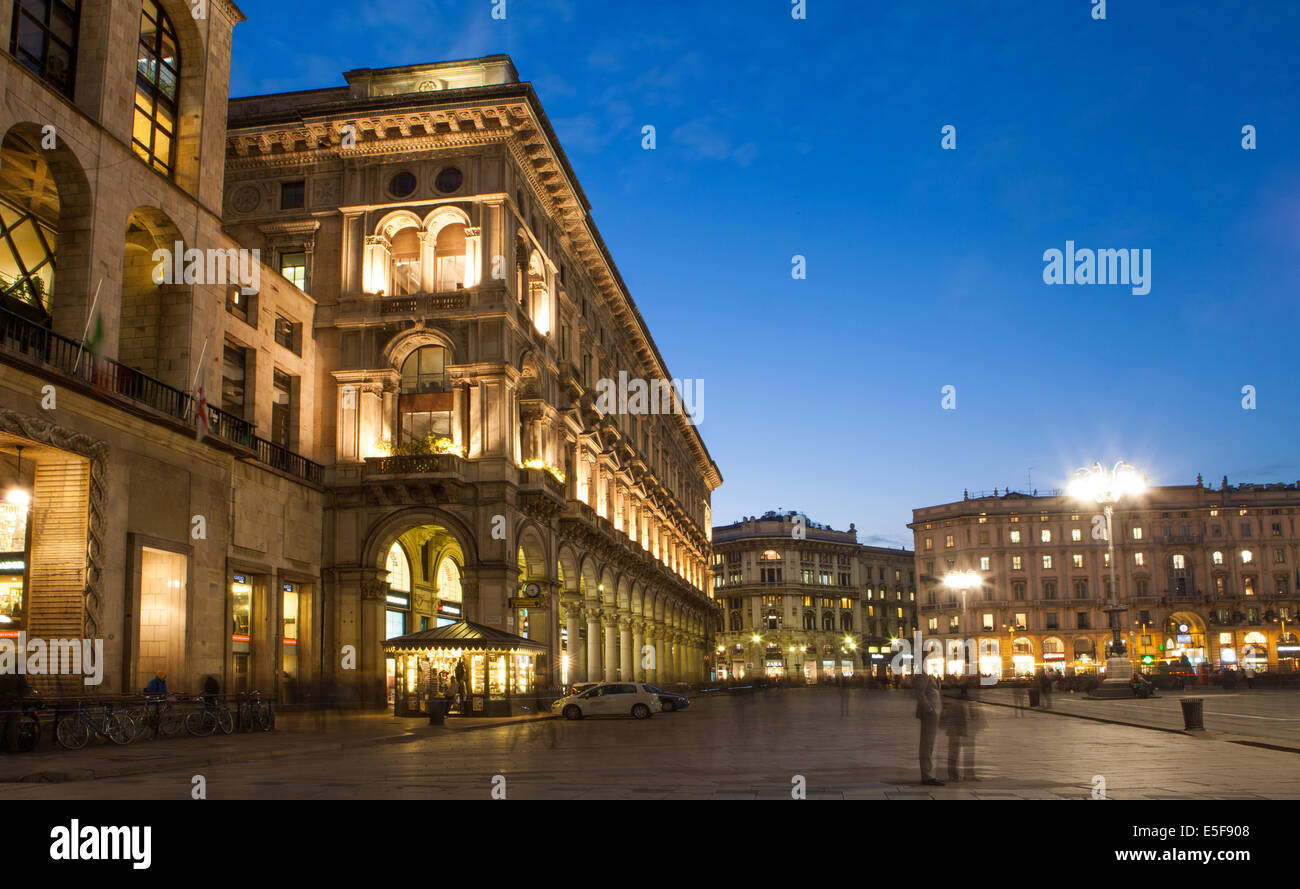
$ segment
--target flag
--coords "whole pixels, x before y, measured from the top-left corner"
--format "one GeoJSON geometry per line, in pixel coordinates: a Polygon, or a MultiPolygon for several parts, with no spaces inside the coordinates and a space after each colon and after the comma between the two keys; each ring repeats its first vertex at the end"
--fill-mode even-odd
{"type": "Polygon", "coordinates": [[[96,356],[103,339],[103,330],[102,319],[97,313],[94,322],[94,327],[87,338],[84,343],[84,349],[92,358],[96,356]]]}
{"type": "Polygon", "coordinates": [[[203,387],[201,384],[197,390],[197,405],[196,414],[197,438],[200,442],[210,432],[207,411],[207,402],[203,387]]]}

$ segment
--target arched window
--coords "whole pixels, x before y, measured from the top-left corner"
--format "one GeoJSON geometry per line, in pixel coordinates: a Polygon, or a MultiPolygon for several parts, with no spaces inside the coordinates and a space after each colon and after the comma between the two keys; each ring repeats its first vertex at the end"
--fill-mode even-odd
{"type": "Polygon", "coordinates": [[[426,442],[431,436],[451,438],[454,395],[449,390],[446,369],[446,349],[440,346],[425,346],[415,350],[403,362],[401,373],[401,386],[399,400],[399,440],[404,443],[426,442]]]}
{"type": "Polygon", "coordinates": [[[803,621],[804,629],[811,630],[815,630],[815,614],[811,611],[805,611],[803,617],[803,621]]]}
{"type": "Polygon", "coordinates": [[[1212,560],[1213,564],[1218,565],[1224,564],[1224,559],[1222,551],[1215,551],[1212,555],[1212,560]]]}
{"type": "Polygon", "coordinates": [[[853,624],[853,616],[851,612],[841,612],[841,629],[847,631],[851,631],[854,629],[853,624]]]}
{"type": "Polygon", "coordinates": [[[834,613],[828,611],[823,614],[823,630],[833,631],[835,629],[834,620],[834,613]]]}
{"type": "Polygon", "coordinates": [[[435,274],[435,291],[440,292],[453,291],[465,287],[466,265],[466,244],[465,225],[458,223],[453,223],[445,226],[439,231],[435,240],[434,262],[435,274]]]}
{"type": "Polygon", "coordinates": [[[460,570],[456,562],[448,557],[444,557],[439,564],[436,576],[438,592],[438,598],[443,601],[462,602],[462,588],[460,570]]]}
{"type": "Polygon", "coordinates": [[[181,62],[176,31],[171,21],[153,0],[143,0],[139,42],[132,142],[135,153],[164,175],[170,176],[174,171],[174,147],[177,129],[179,77],[181,62]]]}
{"type": "Polygon", "coordinates": [[[409,226],[396,233],[391,240],[390,256],[392,264],[390,278],[392,285],[392,295],[396,296],[416,294],[422,291],[422,274],[420,257],[421,249],[421,241],[418,229],[409,226]]]}
{"type": "Polygon", "coordinates": [[[741,615],[739,611],[731,611],[729,618],[729,629],[733,632],[741,631],[741,615]]]}
{"type": "Polygon", "coordinates": [[[411,592],[411,577],[410,564],[405,552],[399,543],[394,542],[389,552],[387,564],[389,586],[393,591],[406,592],[411,592]]]}

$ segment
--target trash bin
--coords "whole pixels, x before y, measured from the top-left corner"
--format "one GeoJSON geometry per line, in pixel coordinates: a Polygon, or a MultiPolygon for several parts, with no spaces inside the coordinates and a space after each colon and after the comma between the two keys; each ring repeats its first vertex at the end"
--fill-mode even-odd
{"type": "Polygon", "coordinates": [[[1204,698],[1186,698],[1181,701],[1185,730],[1204,730],[1203,715],[1203,708],[1204,698]]]}
{"type": "Polygon", "coordinates": [[[1029,690],[1029,701],[1030,707],[1038,707],[1040,704],[1040,689],[1031,687],[1029,690]]]}
{"type": "Polygon", "coordinates": [[[444,725],[447,712],[447,704],[442,700],[431,700],[429,703],[429,725],[444,725]]]}

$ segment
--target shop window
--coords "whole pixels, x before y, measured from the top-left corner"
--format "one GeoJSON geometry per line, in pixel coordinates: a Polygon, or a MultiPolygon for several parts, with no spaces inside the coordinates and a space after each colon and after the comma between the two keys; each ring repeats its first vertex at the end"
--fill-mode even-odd
{"type": "Polygon", "coordinates": [[[186,596],[187,558],[184,554],[141,546],[140,561],[139,619],[137,629],[137,662],[134,691],[142,690],[159,670],[165,670],[173,688],[185,686],[186,596]]]}
{"type": "Polygon", "coordinates": [[[153,0],[143,0],[139,39],[132,144],[135,153],[165,176],[172,175],[177,131],[179,74],[181,63],[176,33],[171,21],[153,0]]]}
{"type": "Polygon", "coordinates": [[[24,593],[29,549],[27,536],[29,508],[26,502],[0,502],[0,631],[11,631],[24,627],[24,593]]]}
{"type": "Polygon", "coordinates": [[[254,601],[254,587],[250,576],[242,574],[233,574],[231,584],[231,590],[232,692],[247,692],[253,690],[253,657],[254,653],[252,629],[252,612],[254,601]]]}
{"type": "Polygon", "coordinates": [[[304,599],[302,588],[297,583],[281,583],[281,625],[282,669],[280,694],[283,703],[297,703],[299,698],[298,690],[302,679],[300,667],[302,661],[300,649],[303,641],[302,628],[302,614],[304,599]]]}

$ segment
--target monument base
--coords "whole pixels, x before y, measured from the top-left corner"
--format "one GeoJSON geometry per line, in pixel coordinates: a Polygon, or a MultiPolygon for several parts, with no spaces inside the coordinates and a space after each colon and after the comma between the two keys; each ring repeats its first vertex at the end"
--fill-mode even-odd
{"type": "Polygon", "coordinates": [[[1105,679],[1099,686],[1090,692],[1090,697],[1106,699],[1133,698],[1134,696],[1131,685],[1132,675],[1132,665],[1127,656],[1112,657],[1107,660],[1105,679]]]}

